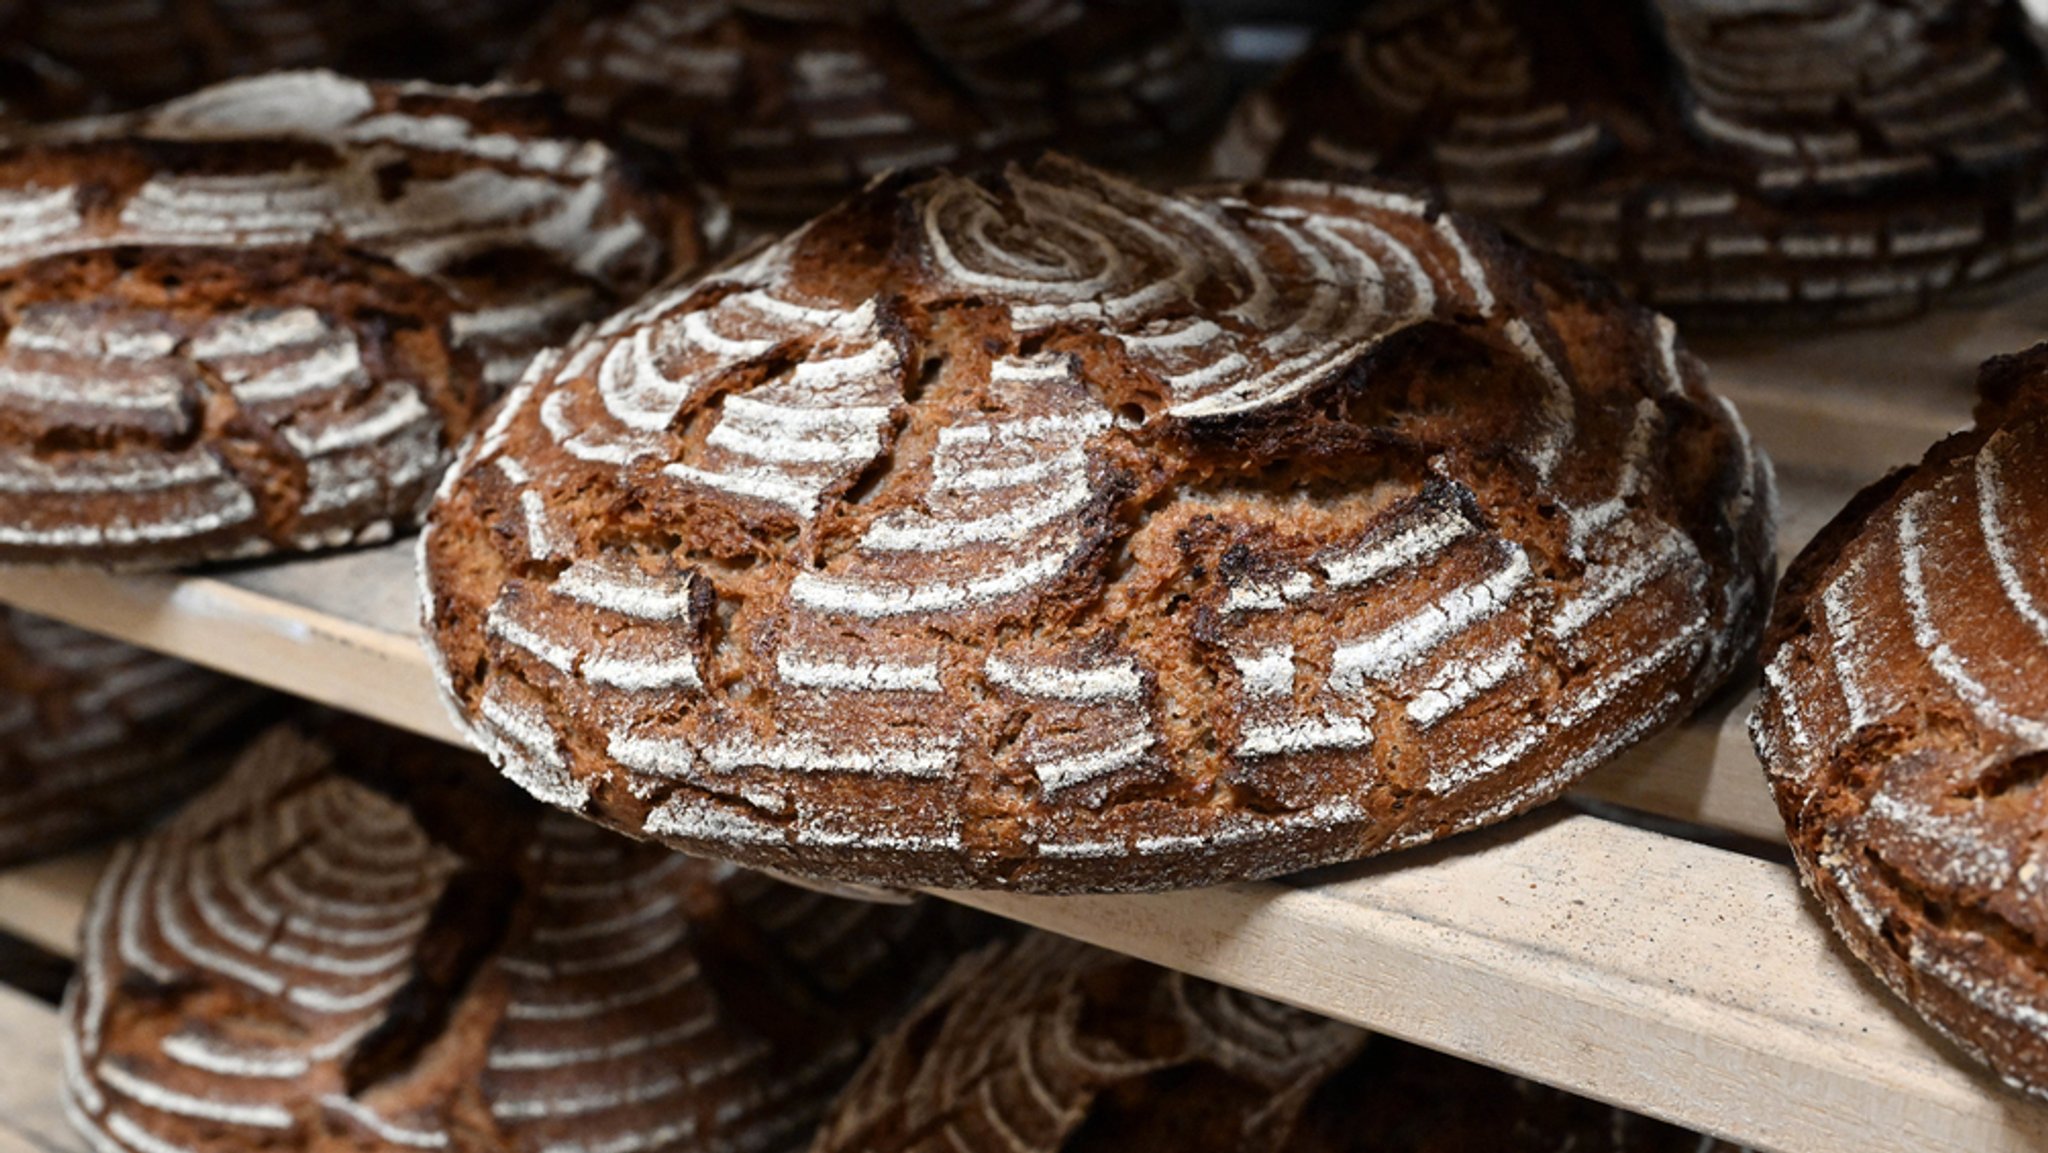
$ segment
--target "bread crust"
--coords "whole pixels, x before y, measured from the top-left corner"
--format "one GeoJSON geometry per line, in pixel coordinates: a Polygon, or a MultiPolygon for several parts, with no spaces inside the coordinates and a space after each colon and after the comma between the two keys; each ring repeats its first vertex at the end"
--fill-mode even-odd
{"type": "Polygon", "coordinates": [[[1743,657],[1760,627],[1771,565],[1769,469],[1668,325],[1574,272],[1393,190],[1298,184],[1206,189],[1168,200],[1056,156],[981,180],[924,172],[884,180],[756,259],[618,316],[529,378],[452,474],[421,541],[426,634],[457,720],[511,777],[549,802],[674,846],[801,874],[883,885],[1002,886],[1048,891],[1162,888],[1270,875],[1435,839],[1539,804],[1627,743],[1683,715],[1743,657]]]}
{"type": "Polygon", "coordinates": [[[1580,259],[1612,276],[1639,299],[1688,321],[1769,326],[1886,319],[1917,312],[1942,294],[2041,260],[2048,241],[2048,72],[2022,5],[2012,0],[1949,2],[1906,8],[1874,2],[1778,5],[1768,13],[1702,0],[1575,0],[1539,5],[1473,0],[1425,0],[1373,7],[1241,104],[1211,152],[1217,173],[1347,179],[1370,173],[1442,186],[1453,208],[1489,217],[1533,243],[1580,259]]]}
{"type": "Polygon", "coordinates": [[[685,858],[525,804],[474,757],[436,743],[344,723],[326,730],[278,728],[257,741],[227,778],[156,834],[118,853],[88,906],[80,970],[66,1000],[66,1100],[78,1128],[102,1151],[213,1153],[242,1149],[383,1153],[432,1148],[498,1153],[567,1144],[679,1153],[737,1148],[798,1149],[870,1040],[969,942],[947,906],[846,903],[726,866],[685,858]]]}
{"type": "Polygon", "coordinates": [[[236,733],[269,712],[275,699],[267,692],[185,663],[16,610],[0,609],[0,866],[12,866],[131,831],[158,812],[205,786],[225,767],[236,733]]]}
{"type": "Polygon", "coordinates": [[[2039,943],[2048,933],[2048,887],[2042,882],[2037,832],[2048,813],[2038,782],[2048,742],[2048,624],[2033,599],[2045,585],[2042,542],[2048,521],[2048,346],[1986,364],[1976,427],[1937,444],[1917,467],[1897,471],[1861,494],[1790,566],[1766,644],[1765,686],[1750,724],[1805,880],[1852,951],[1923,1016],[2015,1086],[2048,1096],[2048,984],[2039,943]]]}
{"type": "Polygon", "coordinates": [[[1222,97],[1221,75],[1206,43],[1176,0],[1075,0],[1055,5],[1013,0],[843,0],[574,0],[557,6],[524,45],[507,75],[563,94],[570,109],[679,156],[720,186],[743,217],[786,225],[827,208],[886,170],[914,165],[982,163],[1056,143],[1061,147],[1114,154],[1124,163],[1188,137],[1215,117],[1222,97]]]}

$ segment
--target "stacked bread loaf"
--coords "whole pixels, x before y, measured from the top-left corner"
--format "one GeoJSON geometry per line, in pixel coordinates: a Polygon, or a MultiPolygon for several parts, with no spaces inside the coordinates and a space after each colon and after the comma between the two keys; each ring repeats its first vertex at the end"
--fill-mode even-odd
{"type": "Polygon", "coordinates": [[[1644,299],[1692,318],[1748,323],[1880,318],[1915,311],[1941,293],[2039,261],[2048,251],[2048,70],[2020,0],[1948,0],[1906,5],[1848,0],[1792,0],[1754,5],[1712,0],[1578,0],[1547,4],[1467,0],[1374,4],[1267,89],[1246,99],[1211,161],[1222,175],[1395,176],[1440,185],[1454,207],[1495,217],[1532,241],[1597,266],[1644,299]]]}

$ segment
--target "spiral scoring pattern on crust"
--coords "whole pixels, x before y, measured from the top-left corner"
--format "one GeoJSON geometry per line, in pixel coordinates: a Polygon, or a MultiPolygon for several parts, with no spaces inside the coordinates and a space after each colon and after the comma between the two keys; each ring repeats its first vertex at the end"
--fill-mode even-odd
{"type": "MultiPolygon", "coordinates": [[[[334,747],[283,728],[261,738],[227,779],[155,836],[124,849],[102,880],[88,912],[81,969],[67,1000],[66,1099],[80,1130],[101,1153],[163,1153],[207,1148],[224,1139],[276,1148],[320,1148],[335,1140],[388,1153],[470,1147],[681,1153],[692,1150],[797,1148],[858,1060],[867,1040],[954,950],[931,909],[839,901],[629,841],[557,814],[489,833],[514,848],[503,861],[468,859],[428,834],[415,811],[347,777],[334,747]],[[513,899],[501,925],[475,911],[513,899]]],[[[489,811],[479,778],[459,783],[463,815],[489,811]]]]}
{"type": "Polygon", "coordinates": [[[700,255],[694,211],[656,191],[607,145],[554,134],[562,126],[524,97],[419,85],[374,85],[317,71],[224,84],[145,112],[81,122],[0,155],[0,287],[13,303],[0,352],[0,513],[0,557],[161,566],[379,540],[415,518],[454,446],[498,388],[513,381],[535,351],[700,255]]]}
{"type": "Polygon", "coordinates": [[[1605,270],[1650,304],[1733,318],[1874,317],[1912,311],[1938,293],[2048,256],[2048,74],[2018,2],[1961,0],[1903,6],[1878,0],[1791,0],[1760,6],[1713,0],[1577,0],[1557,12],[1482,0],[1426,0],[1373,9],[1241,106],[1211,156],[1218,174],[1351,178],[1370,172],[1440,185],[1455,208],[1490,215],[1531,240],[1605,270]]]}
{"type": "Polygon", "coordinates": [[[1977,428],[1938,445],[1917,469],[1895,475],[1859,497],[1793,564],[1772,630],[1762,696],[1750,723],[1806,880],[1856,953],[1930,1021],[2017,1086],[2048,1096],[2048,971],[2039,942],[2048,934],[2048,877],[2044,877],[2042,769],[2048,759],[2048,525],[2048,349],[1989,362],[1977,428]]]}
{"type": "MultiPolygon", "coordinates": [[[[1301,1112],[1317,1088],[1359,1053],[1368,1038],[1361,1030],[1260,998],[1041,932],[1017,942],[989,947],[960,961],[926,1000],[878,1044],[821,1127],[811,1153],[936,1153],[964,1149],[1008,1149],[1023,1153],[1056,1153],[1098,1113],[1113,1117],[1119,1106],[1141,1118],[1196,1113],[1203,1121],[1129,1126],[1122,1148],[1150,1148],[1176,1128],[1176,1148],[1244,1151],[1288,1148],[1301,1112]]],[[[1099,1132],[1102,1147],[1120,1147],[1099,1132]]]]}
{"type": "Polygon", "coordinates": [[[1127,156],[1189,131],[1213,111],[1221,91],[1204,42],[1172,0],[1139,3],[892,0],[857,5],[761,0],[636,0],[626,5],[563,4],[532,37],[507,75],[562,93],[572,110],[689,157],[696,168],[716,176],[740,212],[787,217],[819,212],[867,180],[893,168],[983,160],[1039,145],[1112,148],[1127,156]]]}
{"type": "Polygon", "coordinates": [[[825,1120],[810,1153],[932,1153],[992,1149],[1021,1153],[1106,1153],[1113,1150],[1171,1148],[1189,1153],[1343,1153],[1750,1153],[1730,1144],[1322,1018],[1265,999],[1043,933],[961,958],[937,988],[877,1045],[825,1120]]]}
{"type": "Polygon", "coordinates": [[[126,830],[210,780],[225,761],[205,748],[213,738],[246,719],[266,693],[173,659],[15,610],[0,610],[0,863],[12,864],[61,851],[126,830]]]}
{"type": "Polygon", "coordinates": [[[1283,183],[1158,197],[1055,157],[984,183],[938,174],[885,181],[753,260],[617,316],[531,374],[448,479],[421,543],[427,635],[455,715],[507,775],[549,802],[678,846],[805,874],[881,884],[1008,885],[1045,889],[1155,887],[1272,873],[1430,839],[1522,810],[1700,699],[1752,643],[1770,566],[1768,468],[1662,320],[1607,299],[1413,197],[1372,189],[1283,183]]]}
{"type": "Polygon", "coordinates": [[[536,351],[639,294],[674,269],[691,267],[723,236],[719,211],[690,204],[682,188],[657,190],[608,144],[576,136],[536,98],[515,90],[365,82],[322,71],[300,71],[223,83],[143,112],[72,123],[0,155],[0,263],[15,264],[49,254],[117,246],[297,246],[329,236],[447,285],[462,305],[457,342],[478,352],[493,385],[510,385],[536,351]]]}

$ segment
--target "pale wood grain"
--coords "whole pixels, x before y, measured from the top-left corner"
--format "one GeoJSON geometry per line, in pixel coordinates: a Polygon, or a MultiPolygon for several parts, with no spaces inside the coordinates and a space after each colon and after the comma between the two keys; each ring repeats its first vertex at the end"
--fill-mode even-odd
{"type": "Polygon", "coordinates": [[[959,894],[967,903],[1760,1147],[1796,1153],[2009,1153],[2048,1148],[2048,1109],[2004,1089],[1918,1024],[1842,952],[1785,867],[1584,816],[1537,816],[1438,847],[1292,881],[1138,897],[1038,898],[999,894],[959,894]]]}
{"type": "Polygon", "coordinates": [[[95,848],[0,873],[0,929],[61,956],[75,956],[78,945],[78,928],[88,896],[106,862],[108,850],[95,848]]]}
{"type": "Polygon", "coordinates": [[[65,1121],[60,1101],[60,1019],[57,1010],[0,985],[0,1153],[80,1153],[86,1147],[65,1121]]]}

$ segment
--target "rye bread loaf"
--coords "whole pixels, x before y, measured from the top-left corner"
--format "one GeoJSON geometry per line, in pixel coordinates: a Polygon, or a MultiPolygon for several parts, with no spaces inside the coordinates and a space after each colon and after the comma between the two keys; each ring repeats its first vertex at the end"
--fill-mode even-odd
{"type": "Polygon", "coordinates": [[[518,31],[535,17],[546,0],[13,0],[0,7],[0,32],[8,44],[52,60],[127,106],[180,96],[212,82],[282,69],[320,66],[397,79],[480,80],[504,60],[518,31]]]}
{"type": "Polygon", "coordinates": [[[952,1153],[957,1150],[1003,1150],[1007,1153],[1109,1153],[1127,1150],[1169,1150],[1203,1153],[1735,1153],[1735,1147],[1607,1106],[1331,1021],[1254,996],[1044,933],[964,956],[930,995],[876,1046],[823,1123],[810,1153],[952,1153]]]}
{"type": "Polygon", "coordinates": [[[951,912],[938,905],[893,906],[838,901],[631,841],[525,803],[471,756],[395,734],[346,728],[318,736],[281,728],[258,740],[227,779],[159,832],[118,855],[88,907],[82,963],[67,1000],[66,1098],[78,1127],[102,1153],[455,1149],[475,1153],[558,1149],[681,1151],[798,1149],[868,1043],[954,952],[951,912]]]}
{"type": "Polygon", "coordinates": [[[2048,432],[2048,346],[1986,364],[1976,427],[1938,444],[1918,467],[1895,473],[1861,494],[1790,566],[1768,640],[1764,688],[1751,725],[1803,875],[1852,950],[1923,1016],[2014,1085],[2048,1096],[2048,879],[2039,832],[2048,816],[2041,772],[2048,764],[2048,432]]]}
{"type": "Polygon", "coordinates": [[[1701,700],[1748,651],[1760,627],[1772,562],[1769,470],[1668,325],[1565,267],[1406,195],[1368,188],[1282,183],[1154,195],[1057,156],[978,180],[928,171],[887,178],[753,259],[616,316],[530,374],[452,473],[421,540],[426,636],[454,715],[508,776],[551,803],[678,847],[799,873],[872,883],[1061,890],[1162,888],[1268,875],[1431,840],[1526,809],[1701,700]]]}
{"type": "Polygon", "coordinates": [[[455,304],[439,286],[377,260],[321,245],[275,249],[174,247],[100,248],[0,264],[0,561],[153,568],[378,540],[417,519],[459,440],[483,411],[486,395],[474,357],[454,347],[455,304]]]}
{"type": "Polygon", "coordinates": [[[688,158],[693,168],[719,183],[739,213],[769,221],[819,212],[881,172],[915,164],[970,163],[1052,141],[1072,148],[1114,147],[1124,159],[1184,135],[1214,109],[1219,88],[1204,44],[1173,2],[1144,3],[881,0],[859,3],[817,3],[782,0],[566,0],[531,37],[507,75],[563,94],[570,109],[688,158]]]}
{"type": "Polygon", "coordinates": [[[478,352],[492,386],[509,384],[535,352],[633,299],[670,273],[692,267],[723,237],[723,209],[701,199],[683,175],[589,137],[559,113],[552,99],[529,92],[367,82],[305,70],[225,83],[141,112],[76,122],[0,153],[0,266],[52,253],[121,244],[291,247],[330,237],[443,283],[461,304],[457,342],[478,352]]]}
{"type": "Polygon", "coordinates": [[[1441,186],[1453,208],[1490,216],[1532,242],[1578,258],[1611,275],[1640,299],[1693,320],[1775,324],[1888,317],[1918,310],[1939,294],[2037,261],[2048,252],[2048,72],[2018,0],[1949,0],[1905,5],[1873,0],[1780,0],[1756,6],[1712,0],[1562,0],[1545,3],[1416,0],[1372,6],[1240,108],[1211,158],[1218,174],[1356,178],[1368,172],[1441,186]]]}
{"type": "Polygon", "coordinates": [[[235,732],[265,711],[272,698],[260,690],[179,661],[16,610],[0,608],[0,866],[10,866],[129,831],[165,807],[204,786],[224,768],[235,732]]]}

